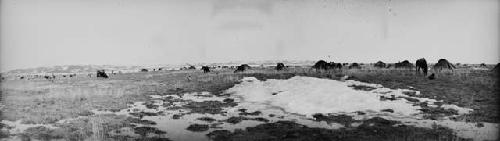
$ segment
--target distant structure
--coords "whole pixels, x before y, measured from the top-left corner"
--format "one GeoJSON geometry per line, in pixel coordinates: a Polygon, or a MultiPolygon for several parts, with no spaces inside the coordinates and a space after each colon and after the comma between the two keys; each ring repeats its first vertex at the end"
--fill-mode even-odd
{"type": "Polygon", "coordinates": [[[202,69],[204,73],[206,73],[210,72],[210,67],[206,66],[202,66],[202,68],[200,69],[202,69]]]}
{"type": "Polygon", "coordinates": [[[361,68],[360,64],[356,63],[352,63],[349,67],[349,69],[361,69],[361,68]]]}
{"type": "Polygon", "coordinates": [[[284,63],[277,63],[276,70],[278,70],[279,71],[284,69],[285,67],[284,63]]]}
{"type": "Polygon", "coordinates": [[[404,60],[404,61],[396,63],[395,62],[395,66],[394,64],[395,68],[400,68],[411,69],[413,67],[413,63],[412,65],[408,60],[404,60]]]}
{"type": "Polygon", "coordinates": [[[105,70],[97,70],[96,75],[96,77],[100,78],[98,77],[107,78],[108,78],[108,76],[105,72],[105,70]]]}
{"type": "Polygon", "coordinates": [[[382,62],[383,61],[379,61],[375,63],[374,66],[378,68],[385,68],[386,67],[386,63],[382,62]]]}
{"type": "Polygon", "coordinates": [[[236,71],[235,69],[234,73],[240,72],[243,72],[248,69],[250,69],[250,66],[247,64],[243,64],[241,65],[236,67],[236,71]]]}
{"type": "Polygon", "coordinates": [[[455,70],[455,66],[452,65],[454,64],[451,64],[448,60],[444,59],[440,59],[437,61],[439,62],[434,65],[434,70],[438,72],[442,71],[444,69],[448,69],[452,71],[453,71],[454,68],[455,70]]]}

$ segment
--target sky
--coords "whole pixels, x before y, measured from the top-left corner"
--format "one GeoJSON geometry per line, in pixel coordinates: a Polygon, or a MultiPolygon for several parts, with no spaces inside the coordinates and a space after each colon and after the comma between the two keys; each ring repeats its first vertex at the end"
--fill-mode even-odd
{"type": "Polygon", "coordinates": [[[415,61],[420,58],[425,58],[431,63],[443,57],[453,63],[500,63],[499,31],[500,13],[498,0],[0,0],[0,71],[4,71],[13,69],[60,65],[106,64],[111,65],[144,65],[271,60],[316,60],[321,59],[337,62],[395,62],[405,60],[415,61]]]}

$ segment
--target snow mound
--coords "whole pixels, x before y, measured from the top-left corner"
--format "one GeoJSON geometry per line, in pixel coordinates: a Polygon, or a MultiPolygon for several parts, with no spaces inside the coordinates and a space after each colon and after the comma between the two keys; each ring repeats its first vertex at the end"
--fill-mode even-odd
{"type": "MultiPolygon", "coordinates": [[[[252,77],[247,77],[243,78],[241,83],[232,88],[228,89],[228,93],[234,93],[234,95],[241,97],[243,101],[250,102],[259,103],[282,108],[285,112],[295,113],[310,116],[316,113],[350,113],[360,111],[373,111],[378,112],[387,109],[393,109],[393,115],[407,117],[421,114],[421,107],[410,102],[405,99],[391,100],[381,100],[381,96],[410,97],[404,94],[402,89],[395,90],[384,88],[379,84],[370,84],[352,80],[342,81],[324,79],[309,77],[296,76],[286,80],[278,80],[270,79],[266,81],[261,81],[252,77]],[[374,88],[374,90],[368,91],[362,91],[351,88],[352,85],[360,85],[374,88]]],[[[472,111],[467,109],[462,109],[456,106],[448,106],[445,108],[456,109],[462,114],[472,111]]],[[[436,102],[436,100],[424,98],[414,98],[423,101],[436,102]]]]}

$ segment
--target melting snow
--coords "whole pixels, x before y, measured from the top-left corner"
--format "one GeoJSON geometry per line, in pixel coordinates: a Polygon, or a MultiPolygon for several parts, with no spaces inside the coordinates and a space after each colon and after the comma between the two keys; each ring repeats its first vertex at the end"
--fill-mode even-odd
{"type": "MultiPolygon", "coordinates": [[[[434,102],[442,102],[434,99],[413,97],[403,94],[413,90],[397,89],[397,90],[386,88],[378,84],[370,84],[352,80],[340,81],[308,77],[295,76],[287,80],[276,80],[270,79],[266,81],[261,81],[253,77],[247,77],[243,78],[241,83],[226,91],[242,99],[237,101],[243,106],[243,103],[251,103],[251,105],[267,105],[267,107],[274,107],[277,109],[281,109],[285,112],[305,115],[309,117],[316,113],[347,113],[355,118],[367,118],[367,116],[380,116],[392,120],[397,120],[407,124],[422,127],[431,127],[436,124],[453,129],[459,137],[468,138],[472,138],[475,140],[494,140],[498,138],[498,124],[490,123],[484,123],[484,127],[477,127],[475,123],[471,123],[447,120],[424,120],[422,117],[421,107],[401,97],[416,99],[422,102],[427,102],[432,107],[438,107],[434,102]],[[358,91],[348,86],[357,85],[372,87],[376,89],[369,91],[358,91]],[[355,111],[364,111],[368,114],[363,117],[356,117],[355,111]],[[395,113],[379,112],[384,109],[392,109],[395,113]],[[381,97],[387,97],[398,98],[393,100],[381,100],[381,97]]],[[[472,109],[464,108],[453,105],[442,105],[441,107],[445,109],[453,109],[457,110],[459,114],[466,114],[472,112],[472,109]]],[[[252,107],[256,110],[264,110],[256,106],[246,106],[252,107]]],[[[414,91],[416,95],[420,95],[420,92],[414,91]]]]}

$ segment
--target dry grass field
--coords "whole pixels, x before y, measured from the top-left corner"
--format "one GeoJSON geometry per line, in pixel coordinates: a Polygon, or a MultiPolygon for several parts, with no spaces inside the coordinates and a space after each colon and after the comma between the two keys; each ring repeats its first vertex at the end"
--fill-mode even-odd
{"type": "MultiPolygon", "coordinates": [[[[340,70],[317,72],[307,68],[289,68],[284,71],[277,71],[272,68],[253,68],[243,73],[234,73],[231,69],[214,70],[209,73],[204,73],[200,70],[164,71],[137,73],[129,73],[110,75],[110,79],[94,78],[89,78],[85,76],[69,79],[58,79],[54,81],[42,80],[6,80],[1,82],[1,119],[10,123],[18,122],[19,127],[13,127],[5,122],[0,123],[2,130],[0,137],[4,140],[24,140],[28,139],[45,140],[132,140],[136,139],[149,140],[169,140],[168,136],[147,136],[151,133],[156,134],[164,134],[160,130],[138,126],[137,123],[145,124],[144,116],[153,116],[143,112],[139,118],[131,116],[126,116],[113,113],[130,107],[132,103],[142,101],[151,101],[151,95],[182,95],[186,93],[199,92],[209,92],[213,95],[218,96],[230,95],[224,91],[239,83],[243,77],[254,77],[260,80],[275,79],[286,79],[296,76],[304,76],[338,80],[347,74],[350,79],[368,83],[380,84],[387,88],[396,89],[410,89],[420,91],[421,95],[407,94],[412,96],[440,100],[445,104],[452,104],[462,107],[473,109],[472,113],[455,117],[451,120],[478,123],[499,123],[498,108],[498,95],[500,91],[496,73],[486,70],[479,70],[459,69],[452,72],[439,73],[434,81],[417,74],[412,70],[378,69],[340,70]],[[129,127],[133,128],[135,134],[144,135],[140,137],[120,136],[113,136],[110,131],[129,127]],[[43,126],[26,126],[24,130],[21,125],[45,125],[43,126]],[[95,111],[111,111],[111,113],[96,113],[95,111]],[[14,128],[19,128],[20,132],[12,132],[14,128]]],[[[378,133],[371,132],[373,127],[363,127],[352,129],[332,130],[317,128],[306,128],[294,122],[286,121],[267,123],[241,130],[230,132],[223,130],[212,132],[207,136],[214,140],[335,140],[365,140],[370,138],[374,140],[418,140],[411,137],[420,137],[428,134],[420,140],[459,140],[450,130],[438,127],[430,129],[409,126],[405,127],[394,127],[390,120],[374,119],[369,121],[377,125],[378,133]],[[285,136],[287,138],[277,138],[276,135],[285,136]]],[[[199,113],[210,113],[217,114],[218,109],[233,106],[231,100],[222,102],[191,102],[188,108],[199,113]]],[[[439,109],[428,108],[428,119],[435,120],[450,111],[439,109]]],[[[339,121],[326,116],[325,120],[339,121]]]]}

